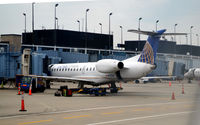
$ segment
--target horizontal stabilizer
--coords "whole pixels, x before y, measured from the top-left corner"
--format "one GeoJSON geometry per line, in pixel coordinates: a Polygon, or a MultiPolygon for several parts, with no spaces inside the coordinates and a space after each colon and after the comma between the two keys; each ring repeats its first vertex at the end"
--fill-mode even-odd
{"type": "Polygon", "coordinates": [[[171,35],[187,35],[187,33],[163,33],[163,32],[167,30],[163,29],[165,30],[161,30],[157,32],[151,31],[153,32],[149,31],[144,31],[132,29],[127,31],[130,32],[146,35],[153,36],[157,35],[161,35],[162,34],[162,36],[171,35]]]}
{"type": "Polygon", "coordinates": [[[156,32],[146,31],[136,30],[132,29],[127,31],[130,32],[146,35],[150,35],[151,36],[156,34],[156,32]]]}
{"type": "Polygon", "coordinates": [[[167,36],[165,35],[187,35],[187,33],[165,33],[161,35],[167,36]]]}

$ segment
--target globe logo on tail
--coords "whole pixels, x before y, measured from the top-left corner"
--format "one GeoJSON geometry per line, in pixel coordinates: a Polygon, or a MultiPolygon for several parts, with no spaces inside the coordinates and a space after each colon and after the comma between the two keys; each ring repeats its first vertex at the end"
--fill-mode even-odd
{"type": "Polygon", "coordinates": [[[141,62],[151,64],[153,65],[154,63],[154,55],[153,50],[149,42],[147,40],[146,44],[145,44],[142,52],[139,59],[138,58],[138,62],[141,62]]]}

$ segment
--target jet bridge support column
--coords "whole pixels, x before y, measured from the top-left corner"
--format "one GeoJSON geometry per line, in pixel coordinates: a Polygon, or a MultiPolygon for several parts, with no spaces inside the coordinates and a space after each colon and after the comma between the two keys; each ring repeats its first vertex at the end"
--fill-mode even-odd
{"type": "Polygon", "coordinates": [[[23,50],[22,59],[22,68],[21,68],[23,76],[24,75],[29,75],[30,63],[30,56],[31,50],[29,49],[25,49],[23,50]]]}

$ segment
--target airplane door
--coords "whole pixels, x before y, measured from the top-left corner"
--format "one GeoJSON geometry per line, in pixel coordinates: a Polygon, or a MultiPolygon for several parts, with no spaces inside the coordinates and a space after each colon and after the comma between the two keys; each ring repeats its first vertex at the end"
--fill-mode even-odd
{"type": "Polygon", "coordinates": [[[86,66],[83,66],[82,73],[83,74],[85,74],[85,70],[86,66]]]}

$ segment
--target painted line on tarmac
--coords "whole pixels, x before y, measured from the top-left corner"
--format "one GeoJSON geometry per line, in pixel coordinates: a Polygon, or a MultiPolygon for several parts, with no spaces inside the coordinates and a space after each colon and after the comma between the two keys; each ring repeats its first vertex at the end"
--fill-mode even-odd
{"type": "Polygon", "coordinates": [[[180,115],[187,114],[195,112],[196,111],[190,111],[186,112],[181,112],[171,113],[156,115],[146,116],[142,117],[138,117],[126,119],[117,120],[102,122],[87,124],[88,125],[97,125],[108,124],[121,122],[130,121],[144,119],[153,118],[162,117],[174,115],[180,115]]]}
{"type": "Polygon", "coordinates": [[[146,111],[152,111],[154,109],[150,108],[140,108],[138,109],[134,109],[133,112],[146,111]]]}
{"type": "Polygon", "coordinates": [[[102,115],[106,115],[119,114],[124,112],[121,111],[119,112],[108,112],[102,113],[102,115]]]}
{"type": "Polygon", "coordinates": [[[66,117],[63,119],[71,119],[80,118],[87,117],[91,117],[91,115],[79,115],[81,116],[76,116],[66,117]]]}
{"type": "Polygon", "coordinates": [[[17,118],[22,117],[34,115],[46,115],[55,114],[68,113],[77,112],[86,111],[99,110],[108,109],[123,108],[135,107],[150,106],[166,105],[171,104],[182,104],[195,103],[193,102],[168,102],[164,103],[155,103],[145,104],[129,105],[113,106],[100,107],[92,108],[78,109],[72,110],[58,111],[54,112],[38,113],[33,113],[21,115],[5,116],[0,117],[0,120],[3,119],[17,118]]]}
{"type": "Polygon", "coordinates": [[[49,120],[45,120],[35,121],[30,122],[18,123],[18,125],[23,125],[30,124],[37,123],[50,122],[54,120],[50,119],[49,120]]]}

